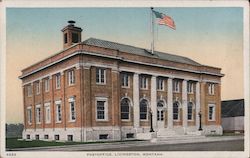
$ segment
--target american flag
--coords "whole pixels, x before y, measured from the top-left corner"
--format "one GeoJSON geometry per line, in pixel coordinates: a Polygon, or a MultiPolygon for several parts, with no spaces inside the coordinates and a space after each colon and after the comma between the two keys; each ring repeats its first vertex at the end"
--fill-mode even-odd
{"type": "Polygon", "coordinates": [[[156,18],[160,19],[158,20],[158,24],[160,25],[165,25],[175,30],[176,28],[174,21],[171,17],[159,12],[153,10],[154,15],[155,13],[156,18]]]}
{"type": "Polygon", "coordinates": [[[173,20],[170,16],[164,15],[163,14],[163,18],[159,19],[158,24],[161,25],[165,25],[175,30],[176,28],[175,24],[173,20]]]}

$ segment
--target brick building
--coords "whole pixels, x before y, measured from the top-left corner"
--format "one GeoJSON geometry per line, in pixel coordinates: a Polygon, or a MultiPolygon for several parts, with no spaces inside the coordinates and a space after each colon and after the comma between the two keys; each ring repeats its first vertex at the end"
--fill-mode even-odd
{"type": "Polygon", "coordinates": [[[23,133],[23,139],[32,139],[72,141],[94,141],[102,139],[115,140],[136,138],[140,138],[147,135],[150,130],[150,112],[152,112],[152,122],[156,135],[182,135],[197,134],[200,122],[199,112],[201,116],[202,133],[207,134],[213,133],[222,134],[220,110],[221,112],[221,79],[222,75],[219,68],[202,65],[188,58],[155,51],[153,55],[149,50],[132,46],[91,38],[81,42],[81,28],[74,26],[74,22],[70,22],[66,27],[62,29],[63,37],[63,45],[64,49],[60,52],[28,67],[22,70],[22,75],[18,78],[22,79],[23,93],[24,121],[25,127],[23,133]]]}

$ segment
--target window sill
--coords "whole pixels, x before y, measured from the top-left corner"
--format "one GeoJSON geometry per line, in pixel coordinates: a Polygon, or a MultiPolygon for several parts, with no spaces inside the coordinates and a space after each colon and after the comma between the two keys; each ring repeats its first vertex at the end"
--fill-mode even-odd
{"type": "Polygon", "coordinates": [[[76,122],[76,120],[69,120],[68,122],[72,123],[76,122]]]}
{"type": "Polygon", "coordinates": [[[75,82],[74,84],[68,84],[68,88],[69,87],[75,86],[75,82]]]}
{"type": "Polygon", "coordinates": [[[35,124],[39,125],[42,123],[40,122],[38,122],[35,124]]]}
{"type": "Polygon", "coordinates": [[[164,89],[160,90],[162,89],[157,89],[157,91],[162,92],[164,92],[164,89]]]}
{"type": "Polygon", "coordinates": [[[58,121],[54,123],[59,124],[63,122],[61,121],[58,121]]]}
{"type": "Polygon", "coordinates": [[[131,88],[128,86],[122,86],[121,88],[127,89],[131,88]]]}
{"type": "Polygon", "coordinates": [[[96,83],[96,85],[106,85],[106,83],[96,83]]]}
{"type": "Polygon", "coordinates": [[[140,88],[140,90],[148,90],[148,88],[140,88]]]}
{"type": "Polygon", "coordinates": [[[55,88],[55,90],[60,90],[62,88],[55,88]]]}
{"type": "Polygon", "coordinates": [[[140,119],[140,121],[145,122],[150,121],[147,119],[140,119]]]}
{"type": "Polygon", "coordinates": [[[100,119],[96,119],[96,122],[108,122],[109,120],[100,119]]]}
{"type": "Polygon", "coordinates": [[[130,122],[132,120],[128,119],[121,119],[122,122],[130,122]]]}
{"type": "Polygon", "coordinates": [[[217,120],[207,120],[210,122],[215,122],[217,120]]]}
{"type": "Polygon", "coordinates": [[[194,92],[187,92],[187,94],[194,94],[194,92]]]}
{"type": "Polygon", "coordinates": [[[51,124],[51,122],[45,122],[45,124],[51,124]]]}

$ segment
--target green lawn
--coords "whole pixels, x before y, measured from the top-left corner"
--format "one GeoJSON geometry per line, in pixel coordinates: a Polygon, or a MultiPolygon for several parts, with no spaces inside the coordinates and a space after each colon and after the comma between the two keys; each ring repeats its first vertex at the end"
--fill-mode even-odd
{"type": "MultiPolygon", "coordinates": [[[[16,138],[6,138],[6,148],[10,149],[21,148],[38,147],[55,146],[73,145],[80,144],[85,144],[102,143],[107,143],[112,142],[110,141],[90,142],[60,142],[50,141],[34,140],[31,141],[19,140],[16,138]]],[[[138,140],[125,140],[128,141],[140,141],[138,140]]],[[[124,141],[112,141],[113,142],[126,142],[124,141]]]]}

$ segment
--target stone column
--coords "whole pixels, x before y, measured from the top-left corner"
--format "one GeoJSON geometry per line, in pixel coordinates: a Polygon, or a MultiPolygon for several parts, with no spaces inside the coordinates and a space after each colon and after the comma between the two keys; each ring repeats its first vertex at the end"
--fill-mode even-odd
{"type": "Polygon", "coordinates": [[[187,80],[183,80],[182,87],[182,110],[183,114],[182,112],[183,124],[184,131],[186,134],[185,128],[186,130],[187,124],[187,80]]]}
{"type": "Polygon", "coordinates": [[[173,85],[172,80],[173,80],[172,78],[168,78],[168,89],[167,93],[168,97],[168,101],[167,101],[168,103],[167,108],[168,116],[167,114],[168,118],[168,127],[169,129],[173,128],[173,94],[172,90],[173,88],[172,89],[173,85]]]}
{"type": "Polygon", "coordinates": [[[135,73],[134,72],[133,79],[133,103],[134,103],[133,107],[134,119],[134,128],[138,128],[140,125],[139,114],[140,116],[139,109],[139,74],[135,73]]]}
{"type": "Polygon", "coordinates": [[[196,112],[196,128],[199,129],[199,124],[200,120],[199,116],[200,108],[200,84],[198,81],[196,84],[196,92],[195,90],[196,96],[196,110],[195,108],[196,112]]]}
{"type": "Polygon", "coordinates": [[[151,107],[153,119],[153,126],[154,130],[156,128],[157,120],[157,99],[156,84],[156,76],[152,76],[151,79],[151,107]]]}

